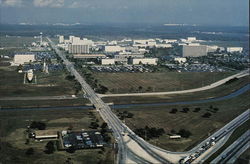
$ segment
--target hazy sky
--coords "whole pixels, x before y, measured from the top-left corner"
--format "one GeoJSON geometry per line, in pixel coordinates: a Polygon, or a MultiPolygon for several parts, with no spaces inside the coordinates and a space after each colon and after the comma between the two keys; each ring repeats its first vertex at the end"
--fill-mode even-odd
{"type": "Polygon", "coordinates": [[[30,23],[77,23],[75,22],[84,23],[159,23],[163,24],[167,23],[171,23],[211,25],[221,25],[248,26],[249,22],[249,0],[0,0],[0,23],[19,23],[23,22],[30,23]]]}

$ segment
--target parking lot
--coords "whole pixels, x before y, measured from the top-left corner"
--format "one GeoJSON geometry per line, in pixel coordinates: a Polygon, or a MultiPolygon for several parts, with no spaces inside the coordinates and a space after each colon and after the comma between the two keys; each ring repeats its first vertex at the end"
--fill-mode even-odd
{"type": "Polygon", "coordinates": [[[116,65],[114,66],[92,66],[91,69],[92,71],[97,72],[132,72],[130,73],[137,72],[152,72],[152,70],[142,65],[116,65]]]}
{"type": "Polygon", "coordinates": [[[71,147],[73,147],[75,149],[81,149],[98,148],[102,147],[107,143],[105,143],[101,134],[99,131],[84,131],[72,132],[62,131],[61,135],[62,137],[62,144],[64,149],[68,149],[71,147]]]}

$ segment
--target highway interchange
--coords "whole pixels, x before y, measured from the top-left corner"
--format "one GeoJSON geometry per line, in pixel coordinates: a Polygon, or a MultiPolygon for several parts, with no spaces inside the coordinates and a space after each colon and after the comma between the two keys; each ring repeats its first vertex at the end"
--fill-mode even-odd
{"type": "MultiPolygon", "coordinates": [[[[226,140],[227,136],[231,135],[234,130],[249,119],[249,109],[222,128],[202,142],[195,147],[191,150],[186,152],[171,152],[160,148],[150,144],[137,135],[128,127],[113,113],[108,105],[102,101],[101,97],[95,93],[93,89],[88,85],[84,79],[76,70],[74,66],[56,46],[49,38],[47,38],[51,44],[52,47],[63,61],[67,69],[75,78],[81,85],[83,90],[91,102],[95,107],[100,114],[104,121],[106,121],[108,125],[112,130],[117,143],[118,148],[117,163],[123,164],[126,163],[178,163],[182,159],[182,163],[201,162],[206,158],[213,153],[216,147],[222,146],[221,141],[226,140]],[[210,140],[215,140],[214,144],[206,149],[201,150],[201,148],[208,143],[211,144],[210,140]],[[194,158],[194,154],[200,154],[194,158]],[[209,149],[210,153],[206,153],[209,149]],[[185,159],[188,162],[183,162],[185,159]]],[[[246,74],[246,72],[244,72],[239,75],[246,74]]]]}

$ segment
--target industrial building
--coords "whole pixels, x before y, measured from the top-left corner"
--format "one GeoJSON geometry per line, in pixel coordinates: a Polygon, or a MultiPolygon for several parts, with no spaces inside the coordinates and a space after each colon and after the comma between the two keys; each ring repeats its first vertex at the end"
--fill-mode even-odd
{"type": "Polygon", "coordinates": [[[183,52],[183,57],[195,57],[206,56],[207,54],[207,46],[205,45],[183,45],[182,54],[183,52]]]}
{"type": "Polygon", "coordinates": [[[228,47],[226,48],[227,52],[234,53],[232,52],[237,52],[242,53],[243,49],[242,47],[228,47]]]}
{"type": "Polygon", "coordinates": [[[36,61],[35,56],[35,54],[33,53],[18,53],[20,54],[15,54],[14,57],[14,64],[17,65],[23,64],[36,61]]]}
{"type": "Polygon", "coordinates": [[[157,65],[158,58],[134,58],[132,59],[131,60],[133,65],[143,64],[152,65],[157,65]]]}
{"type": "Polygon", "coordinates": [[[114,65],[115,63],[115,59],[105,58],[107,59],[102,59],[101,62],[102,65],[114,65]]]}

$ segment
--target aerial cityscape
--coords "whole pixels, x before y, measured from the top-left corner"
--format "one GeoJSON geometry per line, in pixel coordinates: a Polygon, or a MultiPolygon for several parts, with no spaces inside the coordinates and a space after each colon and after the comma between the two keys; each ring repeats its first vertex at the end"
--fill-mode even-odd
{"type": "Polygon", "coordinates": [[[227,164],[250,164],[250,158],[250,100],[249,12],[249,0],[238,1],[230,0],[226,1],[216,0],[205,1],[161,0],[154,1],[144,0],[127,1],[121,0],[0,0],[0,131],[0,164],[142,164],[194,164],[198,163],[227,164]]]}

